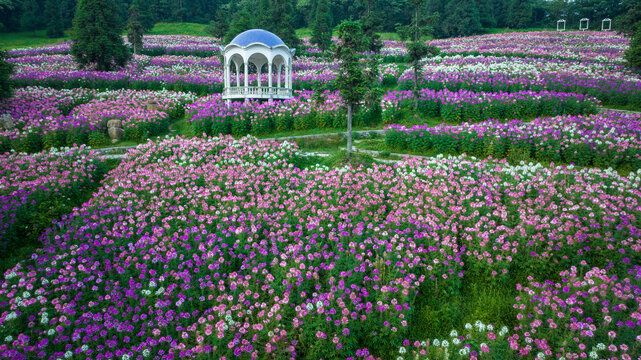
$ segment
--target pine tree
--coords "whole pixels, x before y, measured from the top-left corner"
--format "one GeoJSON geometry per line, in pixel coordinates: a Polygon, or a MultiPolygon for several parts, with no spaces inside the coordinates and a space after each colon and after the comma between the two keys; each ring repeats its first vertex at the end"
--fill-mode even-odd
{"type": "Polygon", "coordinates": [[[625,53],[625,58],[628,63],[630,67],[641,73],[641,20],[637,24],[637,29],[634,34],[630,42],[629,49],[625,53]]]}
{"type": "Polygon", "coordinates": [[[267,30],[273,31],[270,16],[271,18],[270,8],[271,4],[270,0],[260,0],[258,9],[258,13],[256,18],[258,19],[257,23],[257,27],[267,30]]]}
{"type": "Polygon", "coordinates": [[[446,16],[442,23],[442,30],[447,37],[466,36],[478,33],[481,29],[479,14],[476,0],[451,0],[446,6],[444,12],[446,16]]]}
{"type": "Polygon", "coordinates": [[[155,26],[155,21],[151,9],[151,5],[149,0],[134,0],[133,5],[137,7],[139,11],[140,15],[140,21],[142,25],[145,32],[149,31],[155,26]]]}
{"type": "Polygon", "coordinates": [[[58,38],[64,35],[63,29],[62,14],[60,4],[57,0],[47,0],[45,4],[45,16],[49,19],[47,25],[46,29],[46,33],[47,37],[52,38],[58,38]]]}
{"type": "Polygon", "coordinates": [[[340,41],[336,47],[334,58],[338,61],[340,66],[336,82],[336,87],[340,92],[343,100],[347,107],[347,151],[349,155],[352,151],[352,126],[353,114],[357,106],[370,90],[370,84],[364,70],[364,64],[357,53],[364,51],[367,45],[364,40],[362,28],[360,22],[344,21],[338,26],[338,37],[340,41]]]}
{"type": "Polygon", "coordinates": [[[228,30],[225,35],[224,40],[225,43],[229,43],[239,34],[243,32],[252,28],[251,16],[246,10],[241,10],[234,15],[234,18],[230,24],[228,30]]]}
{"type": "Polygon", "coordinates": [[[228,30],[229,26],[229,17],[228,12],[223,7],[219,7],[216,13],[215,20],[210,22],[205,31],[215,37],[220,39],[224,38],[228,30]]]}
{"type": "Polygon", "coordinates": [[[433,29],[431,24],[435,22],[438,16],[425,17],[420,13],[425,4],[425,0],[409,0],[414,8],[414,14],[412,22],[404,31],[411,37],[412,41],[408,46],[407,62],[412,65],[413,73],[413,88],[414,110],[417,110],[419,94],[418,92],[419,80],[422,77],[420,60],[429,55],[436,55],[440,50],[432,45],[427,45],[420,39],[422,35],[431,33],[433,29]]]}
{"type": "Polygon", "coordinates": [[[311,39],[311,43],[317,45],[323,52],[328,51],[332,44],[332,34],[331,19],[329,11],[328,0],[319,0],[316,9],[316,16],[311,39]]]}
{"type": "Polygon", "coordinates": [[[271,0],[271,30],[284,41],[287,46],[294,48],[298,46],[300,40],[296,35],[293,23],[293,13],[291,0],[271,0]]]}
{"type": "Polygon", "coordinates": [[[143,41],[144,29],[140,18],[140,14],[139,10],[137,6],[134,5],[129,8],[129,18],[127,28],[128,32],[127,36],[129,43],[131,43],[133,48],[134,54],[140,54],[143,46],[143,41]]]}
{"type": "Polygon", "coordinates": [[[124,66],[131,57],[129,50],[124,44],[121,36],[122,26],[118,18],[117,6],[113,0],[81,0],[77,7],[76,15],[73,21],[74,25],[71,52],[81,68],[94,67],[100,71],[109,71],[115,68],[124,66]]]}
{"type": "Polygon", "coordinates": [[[22,31],[28,31],[33,30],[35,35],[37,30],[40,25],[40,15],[41,11],[37,1],[35,0],[25,0],[23,3],[23,11],[20,19],[21,27],[22,31]]]}
{"type": "Polygon", "coordinates": [[[12,86],[11,75],[13,71],[13,65],[5,61],[7,54],[5,51],[0,50],[0,101],[9,98],[12,94],[12,86]]]}

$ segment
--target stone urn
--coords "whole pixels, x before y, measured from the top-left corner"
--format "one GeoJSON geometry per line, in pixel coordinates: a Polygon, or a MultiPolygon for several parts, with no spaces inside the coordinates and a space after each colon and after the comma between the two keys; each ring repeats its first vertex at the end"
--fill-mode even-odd
{"type": "Polygon", "coordinates": [[[10,114],[4,114],[0,116],[0,130],[8,131],[12,130],[16,127],[15,126],[13,119],[10,114]]]}
{"type": "Polygon", "coordinates": [[[118,119],[112,119],[107,122],[107,128],[108,134],[112,141],[112,143],[115,143],[121,140],[124,134],[124,130],[122,126],[122,120],[118,119]]]}
{"type": "Polygon", "coordinates": [[[159,111],[159,107],[158,103],[154,100],[153,99],[149,101],[147,105],[147,110],[150,111],[159,111]]]}

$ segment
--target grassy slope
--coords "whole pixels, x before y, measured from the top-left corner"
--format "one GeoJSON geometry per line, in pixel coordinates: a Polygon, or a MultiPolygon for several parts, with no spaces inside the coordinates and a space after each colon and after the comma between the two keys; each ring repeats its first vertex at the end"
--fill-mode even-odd
{"type": "Polygon", "coordinates": [[[66,30],[64,38],[47,38],[45,30],[39,30],[34,33],[33,31],[27,32],[4,33],[0,33],[0,49],[10,50],[16,48],[34,47],[60,43],[64,41],[70,40],[70,32],[66,30]]]}

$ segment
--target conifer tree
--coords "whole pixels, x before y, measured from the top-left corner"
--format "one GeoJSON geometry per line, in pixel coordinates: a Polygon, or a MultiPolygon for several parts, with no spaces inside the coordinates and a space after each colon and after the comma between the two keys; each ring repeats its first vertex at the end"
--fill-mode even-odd
{"type": "Polygon", "coordinates": [[[25,0],[23,3],[23,11],[20,19],[21,27],[22,31],[28,31],[33,30],[35,36],[37,30],[40,25],[40,13],[41,11],[37,1],[35,0],[25,0]]]}
{"type": "Polygon", "coordinates": [[[414,8],[414,14],[412,22],[405,30],[413,40],[408,46],[408,50],[407,61],[412,65],[413,75],[413,88],[414,110],[417,110],[419,94],[418,92],[419,80],[422,77],[420,60],[429,55],[433,55],[438,54],[439,49],[431,45],[427,45],[420,40],[421,36],[432,32],[432,27],[428,24],[435,22],[437,17],[433,16],[425,18],[421,13],[421,10],[424,6],[426,0],[409,0],[414,8]]]}
{"type": "Polygon", "coordinates": [[[4,50],[0,50],[0,101],[9,98],[12,94],[12,86],[11,75],[13,71],[13,65],[5,61],[7,54],[4,50]]]}
{"type": "Polygon", "coordinates": [[[335,58],[339,63],[339,70],[336,82],[336,87],[340,92],[342,98],[347,108],[347,151],[349,155],[352,151],[352,127],[353,115],[358,105],[362,100],[372,96],[368,96],[372,89],[369,77],[365,70],[365,64],[359,56],[359,53],[365,50],[367,45],[364,38],[362,28],[360,22],[344,21],[338,27],[338,34],[339,42],[336,47],[335,52],[335,58]]]}
{"type": "Polygon", "coordinates": [[[229,26],[228,30],[225,35],[224,40],[225,43],[229,43],[239,34],[243,32],[252,28],[251,16],[246,10],[241,10],[234,15],[234,18],[229,26]]]}
{"type": "Polygon", "coordinates": [[[58,38],[64,35],[63,29],[62,14],[60,4],[57,0],[47,0],[45,3],[45,13],[48,19],[46,30],[47,37],[52,38],[58,38]]]}
{"type": "Polygon", "coordinates": [[[74,25],[71,52],[81,68],[95,67],[98,71],[109,71],[115,68],[124,66],[131,57],[131,53],[125,45],[121,36],[122,26],[119,21],[116,3],[112,0],[82,0],[78,3],[76,14],[73,21],[74,25]]]}
{"type": "Polygon", "coordinates": [[[229,13],[226,9],[221,6],[218,9],[214,20],[210,22],[205,31],[215,37],[220,39],[224,38],[228,30],[229,26],[229,13]]]}
{"type": "Polygon", "coordinates": [[[317,5],[315,21],[311,39],[311,43],[316,45],[324,52],[330,49],[332,42],[332,36],[331,17],[329,11],[328,0],[319,0],[317,5]]]}
{"type": "Polygon", "coordinates": [[[293,12],[291,0],[271,0],[271,24],[272,28],[270,30],[282,39],[285,43],[285,44],[291,48],[296,48],[299,44],[299,39],[296,34],[293,24],[293,12]]]}
{"type": "Polygon", "coordinates": [[[641,73],[641,20],[637,24],[637,29],[634,34],[630,42],[629,49],[625,53],[625,57],[630,67],[634,68],[636,71],[641,73]]]}
{"type": "Polygon", "coordinates": [[[137,7],[140,15],[140,22],[145,32],[149,31],[155,26],[155,21],[152,13],[151,8],[150,0],[134,0],[133,5],[137,7]]]}
{"type": "Polygon", "coordinates": [[[132,5],[129,10],[129,19],[127,27],[128,32],[127,37],[129,42],[132,45],[134,54],[139,54],[142,49],[143,45],[143,40],[144,30],[143,26],[141,22],[139,9],[136,5],[132,5]]]}
{"type": "Polygon", "coordinates": [[[272,30],[271,17],[271,13],[270,8],[271,4],[270,0],[260,0],[258,10],[257,23],[257,27],[263,29],[268,30],[272,30]]]}

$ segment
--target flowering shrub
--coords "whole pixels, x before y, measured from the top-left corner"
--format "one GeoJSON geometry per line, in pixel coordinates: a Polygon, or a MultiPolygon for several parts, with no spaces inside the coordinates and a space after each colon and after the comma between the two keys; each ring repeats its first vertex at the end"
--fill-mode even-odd
{"type": "MultiPolygon", "coordinates": [[[[438,90],[445,88],[452,90],[463,89],[492,92],[501,91],[512,92],[527,90],[539,91],[543,90],[584,94],[595,97],[607,104],[632,106],[641,109],[641,78],[625,69],[623,65],[607,64],[591,61],[580,61],[572,60],[486,56],[451,56],[449,57],[437,57],[424,60],[422,87],[438,90]]],[[[401,89],[411,89],[413,82],[413,72],[405,71],[398,81],[401,89]]]]}
{"type": "Polygon", "coordinates": [[[0,156],[0,220],[0,253],[5,254],[41,232],[51,224],[52,219],[70,211],[73,204],[78,204],[84,193],[95,188],[99,179],[106,170],[103,158],[93,151],[81,146],[72,148],[56,149],[31,155],[13,152],[0,156]]]}
{"type": "MultiPolygon", "coordinates": [[[[406,341],[422,341],[439,331],[437,327],[418,334],[412,327],[426,298],[443,303],[461,295],[462,281],[466,278],[503,282],[533,274],[545,278],[583,259],[598,267],[609,261],[638,263],[641,239],[637,210],[640,199],[641,171],[622,178],[614,172],[523,164],[514,167],[503,162],[460,158],[407,159],[393,166],[375,164],[369,169],[300,170],[291,164],[297,155],[296,145],[246,139],[223,138],[187,139],[178,138],[149,142],[129,152],[119,167],[110,173],[92,199],[57,222],[41,237],[44,246],[27,262],[18,264],[0,280],[0,357],[11,359],[34,358],[221,358],[323,358],[376,357],[395,360],[406,341]]],[[[461,346],[485,355],[483,342],[497,355],[502,347],[471,332],[461,346]]],[[[450,329],[457,325],[452,321],[438,324],[450,329]]]]}
{"type": "Polygon", "coordinates": [[[641,337],[639,330],[641,326],[641,269],[638,264],[629,268],[628,272],[617,276],[607,268],[587,268],[583,265],[560,273],[561,281],[552,281],[538,282],[530,279],[528,286],[518,286],[519,293],[514,306],[518,313],[519,324],[516,333],[509,338],[511,348],[521,355],[534,355],[538,358],[553,357],[567,359],[589,358],[594,359],[636,359],[641,353],[641,337]]]}
{"type": "Polygon", "coordinates": [[[402,125],[391,125],[386,128],[386,145],[398,149],[409,149],[420,152],[434,151],[451,154],[465,153],[482,157],[509,158],[511,153],[518,151],[525,157],[548,163],[562,161],[582,166],[589,166],[634,169],[641,169],[641,117],[637,115],[626,115],[616,112],[608,112],[597,115],[561,116],[549,118],[538,118],[531,122],[515,120],[504,123],[492,120],[476,124],[465,123],[459,126],[444,125],[433,127],[418,125],[408,128],[402,125]]]}
{"type": "MultiPolygon", "coordinates": [[[[565,114],[594,113],[598,111],[599,101],[591,97],[577,94],[545,91],[520,91],[512,93],[496,92],[498,93],[478,92],[466,90],[457,91],[424,89],[419,91],[418,110],[426,116],[435,117],[442,117],[445,121],[452,122],[469,121],[476,122],[493,118],[514,118],[519,117],[526,118],[544,115],[550,116],[565,114]]],[[[405,91],[389,91],[382,100],[383,117],[387,123],[391,123],[401,118],[403,114],[413,108],[414,103],[412,92],[407,90],[405,91]]]]}

